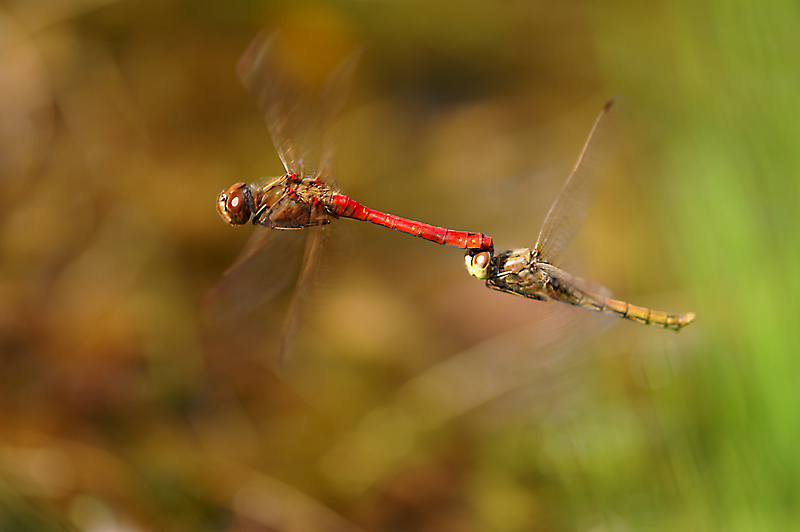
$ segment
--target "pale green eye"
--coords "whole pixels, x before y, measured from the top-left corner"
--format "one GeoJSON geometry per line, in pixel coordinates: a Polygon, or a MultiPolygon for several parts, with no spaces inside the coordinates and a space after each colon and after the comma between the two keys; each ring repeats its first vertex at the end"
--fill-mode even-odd
{"type": "Polygon", "coordinates": [[[468,251],[465,256],[465,264],[469,274],[479,279],[485,280],[490,276],[490,272],[492,255],[490,251],[485,251],[473,254],[473,251],[468,251]]]}

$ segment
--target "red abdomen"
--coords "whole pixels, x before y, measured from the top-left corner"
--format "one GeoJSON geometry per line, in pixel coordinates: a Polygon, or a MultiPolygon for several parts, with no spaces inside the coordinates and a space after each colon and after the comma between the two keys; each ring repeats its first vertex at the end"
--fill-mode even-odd
{"type": "Polygon", "coordinates": [[[493,250],[493,245],[491,237],[478,233],[463,231],[456,231],[419,222],[389,214],[366,207],[345,195],[334,194],[331,198],[328,208],[331,213],[337,216],[365,221],[390,228],[434,242],[463,249],[486,250],[493,250]]]}

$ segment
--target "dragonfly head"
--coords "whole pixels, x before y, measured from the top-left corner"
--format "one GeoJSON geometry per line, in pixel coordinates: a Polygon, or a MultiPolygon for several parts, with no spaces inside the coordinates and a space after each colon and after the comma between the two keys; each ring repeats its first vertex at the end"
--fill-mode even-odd
{"type": "Polygon", "coordinates": [[[483,280],[488,279],[491,273],[493,260],[492,251],[485,251],[467,250],[465,257],[465,264],[468,271],[471,275],[483,280]]]}
{"type": "Polygon", "coordinates": [[[250,187],[244,183],[236,183],[227,190],[220,193],[217,200],[217,207],[220,214],[225,221],[232,225],[241,225],[247,223],[255,211],[255,207],[250,187]]]}

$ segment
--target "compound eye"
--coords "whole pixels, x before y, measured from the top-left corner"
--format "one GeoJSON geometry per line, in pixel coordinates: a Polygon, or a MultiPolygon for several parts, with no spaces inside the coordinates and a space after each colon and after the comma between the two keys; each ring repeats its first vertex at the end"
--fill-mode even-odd
{"type": "Polygon", "coordinates": [[[468,251],[465,257],[465,264],[467,269],[470,274],[480,279],[485,280],[490,276],[490,272],[492,260],[492,253],[489,251],[485,251],[477,253],[468,251]]]}
{"type": "Polygon", "coordinates": [[[250,217],[250,209],[246,197],[248,190],[246,185],[242,183],[238,183],[231,187],[228,191],[221,193],[218,199],[218,210],[225,221],[233,225],[239,225],[247,223],[250,217]]]}
{"type": "Polygon", "coordinates": [[[230,194],[227,199],[226,203],[226,207],[229,212],[235,215],[240,213],[245,205],[245,200],[243,191],[239,189],[230,194]]]}

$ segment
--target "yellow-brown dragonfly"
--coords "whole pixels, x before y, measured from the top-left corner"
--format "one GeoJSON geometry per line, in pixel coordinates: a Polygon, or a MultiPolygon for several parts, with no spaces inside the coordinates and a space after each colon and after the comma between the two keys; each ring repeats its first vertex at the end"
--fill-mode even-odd
{"type": "Polygon", "coordinates": [[[602,295],[606,290],[601,287],[593,287],[552,264],[571,240],[584,218],[587,186],[587,160],[592,158],[592,151],[596,149],[596,139],[613,104],[612,99],[603,108],[597,118],[575,166],[550,209],[542,227],[535,247],[515,249],[496,255],[490,250],[468,250],[465,256],[466,267],[470,274],[486,281],[487,286],[493,289],[543,301],[550,299],[631,320],[639,323],[677,330],[693,322],[695,313],[672,314],[634,305],[602,295]]]}

